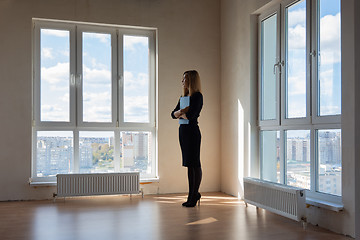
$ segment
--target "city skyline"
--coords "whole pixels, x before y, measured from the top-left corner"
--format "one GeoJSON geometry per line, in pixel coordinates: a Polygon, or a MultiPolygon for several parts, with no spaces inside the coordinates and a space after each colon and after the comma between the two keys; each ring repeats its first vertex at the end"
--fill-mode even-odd
{"type": "MultiPolygon", "coordinates": [[[[37,177],[54,176],[59,173],[70,173],[75,172],[74,166],[73,136],[58,136],[54,133],[51,134],[54,136],[45,136],[41,133],[37,140],[37,177]]],[[[98,137],[100,136],[90,136],[92,132],[85,132],[85,137],[79,137],[79,172],[115,172],[114,159],[114,136],[98,137]]],[[[120,145],[118,146],[120,162],[118,168],[121,171],[138,171],[141,173],[151,173],[151,134],[147,132],[122,132],[120,138],[120,145]]]]}

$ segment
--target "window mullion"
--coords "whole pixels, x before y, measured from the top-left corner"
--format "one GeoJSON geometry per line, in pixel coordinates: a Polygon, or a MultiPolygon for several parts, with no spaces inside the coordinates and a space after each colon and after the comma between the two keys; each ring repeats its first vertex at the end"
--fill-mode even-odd
{"type": "Polygon", "coordinates": [[[76,31],[76,70],[75,83],[77,91],[77,105],[76,103],[77,109],[76,113],[77,121],[77,126],[81,126],[83,122],[83,91],[82,89],[83,87],[81,79],[82,73],[82,32],[77,26],[76,31]]]}
{"type": "Polygon", "coordinates": [[[117,39],[118,45],[118,61],[117,65],[118,67],[118,116],[119,126],[122,126],[124,122],[124,75],[123,56],[124,52],[123,47],[123,35],[124,35],[122,31],[118,31],[118,41],[117,39]]]}
{"type": "Polygon", "coordinates": [[[312,56],[310,53],[312,50],[312,29],[313,29],[311,16],[314,16],[311,13],[312,7],[312,3],[315,1],[310,0],[306,0],[306,54],[305,52],[306,58],[306,115],[307,123],[312,123],[312,103],[312,85],[311,78],[312,80],[311,71],[312,67],[311,65],[312,61],[311,60],[312,56]]]}
{"type": "Polygon", "coordinates": [[[318,181],[317,173],[318,165],[318,148],[316,138],[317,140],[317,133],[316,129],[312,128],[311,130],[310,139],[310,155],[311,159],[310,166],[310,191],[315,192],[317,191],[318,181]]]}
{"type": "Polygon", "coordinates": [[[114,147],[114,168],[115,172],[119,172],[121,169],[121,165],[120,167],[121,162],[120,155],[120,143],[121,145],[120,138],[120,131],[117,127],[114,132],[114,140],[115,138],[114,147]]]}
{"type": "Polygon", "coordinates": [[[279,152],[280,162],[280,183],[282,184],[286,184],[286,171],[285,154],[286,144],[284,134],[284,130],[280,130],[280,141],[279,145],[280,149],[279,148],[280,154],[279,152]]]}
{"type": "Polygon", "coordinates": [[[317,119],[318,105],[318,88],[317,84],[318,74],[317,76],[318,68],[317,64],[318,58],[318,35],[317,33],[319,29],[318,24],[317,18],[318,14],[317,0],[312,0],[311,3],[311,8],[308,12],[311,16],[311,31],[310,29],[311,37],[311,45],[309,51],[308,50],[309,56],[311,83],[311,108],[312,106],[311,113],[311,123],[313,124],[315,123],[317,119]]]}
{"type": "Polygon", "coordinates": [[[116,30],[111,32],[111,53],[112,51],[111,57],[112,61],[111,66],[112,85],[111,89],[112,93],[112,100],[111,98],[112,105],[111,109],[112,115],[112,121],[113,125],[117,126],[118,116],[118,88],[118,66],[117,62],[119,58],[117,48],[118,44],[117,37],[117,32],[116,30]]]}
{"type": "Polygon", "coordinates": [[[73,153],[74,154],[73,157],[74,161],[73,162],[74,166],[72,166],[74,173],[79,173],[80,165],[80,152],[79,135],[79,129],[78,131],[77,129],[73,131],[73,144],[74,148],[73,153]]]}
{"type": "Polygon", "coordinates": [[[76,99],[76,66],[76,47],[77,49],[76,42],[76,26],[72,26],[70,30],[70,84],[70,118],[71,126],[75,126],[77,125],[76,118],[77,120],[76,112],[77,108],[76,99]]]}

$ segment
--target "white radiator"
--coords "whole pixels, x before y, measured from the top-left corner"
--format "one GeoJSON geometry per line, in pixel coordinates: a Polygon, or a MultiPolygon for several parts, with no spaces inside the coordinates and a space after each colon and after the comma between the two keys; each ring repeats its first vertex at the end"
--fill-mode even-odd
{"type": "Polygon", "coordinates": [[[139,193],[139,172],[131,172],[127,173],[105,173],[83,174],[57,174],[57,193],[55,196],[59,197],[78,196],[102,195],[121,194],[135,194],[139,193]]]}
{"type": "Polygon", "coordinates": [[[305,212],[305,190],[298,188],[275,183],[253,178],[244,178],[244,200],[245,202],[270,211],[297,221],[306,221],[305,212]]]}

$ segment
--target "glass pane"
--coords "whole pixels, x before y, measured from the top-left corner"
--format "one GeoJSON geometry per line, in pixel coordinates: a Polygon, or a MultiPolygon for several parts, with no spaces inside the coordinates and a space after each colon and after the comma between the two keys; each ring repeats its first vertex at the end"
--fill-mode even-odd
{"type": "Polygon", "coordinates": [[[151,153],[151,141],[152,137],[150,132],[121,132],[120,144],[121,144],[120,148],[121,160],[121,168],[125,171],[138,171],[145,174],[150,174],[152,170],[151,153]]]}
{"type": "Polygon", "coordinates": [[[149,42],[148,37],[134,36],[124,36],[124,82],[124,122],[140,122],[145,123],[149,122],[149,42]]]}
{"type": "Polygon", "coordinates": [[[111,67],[111,34],[93,33],[87,33],[83,32],[83,56],[82,54],[83,62],[83,122],[112,122],[112,90],[111,67]]]}
{"type": "Polygon", "coordinates": [[[286,25],[285,29],[286,39],[286,62],[286,102],[286,118],[297,118],[306,117],[306,1],[302,0],[286,8],[286,25]]]}
{"type": "Polygon", "coordinates": [[[320,116],[341,114],[341,25],[340,18],[341,20],[340,7],[340,0],[319,0],[319,11],[320,13],[318,21],[320,30],[318,36],[319,51],[318,66],[318,82],[319,106],[318,113],[320,116]]]}
{"type": "Polygon", "coordinates": [[[335,130],[318,130],[317,138],[318,160],[318,191],[331,194],[338,195],[340,196],[342,190],[341,185],[342,171],[341,148],[341,132],[340,128],[335,130]]]}
{"type": "Polygon", "coordinates": [[[36,177],[47,177],[56,176],[56,174],[62,174],[69,173],[73,171],[73,133],[69,131],[64,132],[48,131],[37,131],[37,140],[36,144],[37,150],[37,160],[36,162],[37,166],[37,170],[36,177]]]}
{"type": "Polygon", "coordinates": [[[274,65],[277,59],[277,14],[274,15],[261,22],[261,120],[272,120],[276,119],[277,90],[277,86],[276,75],[274,72],[274,65]]]}
{"type": "Polygon", "coordinates": [[[47,121],[70,122],[70,64],[69,66],[70,58],[70,35],[69,31],[61,30],[41,29],[40,34],[40,63],[41,67],[40,74],[40,102],[41,106],[40,113],[40,117],[41,121],[47,121]]]}
{"type": "Polygon", "coordinates": [[[262,175],[262,179],[269,181],[280,183],[280,144],[279,146],[280,140],[280,131],[261,131],[261,157],[262,175]]]}
{"type": "Polygon", "coordinates": [[[114,132],[79,132],[79,143],[80,165],[80,173],[99,173],[114,172],[114,132]]]}
{"type": "Polygon", "coordinates": [[[285,131],[286,143],[286,153],[287,185],[308,189],[310,189],[310,130],[289,130],[285,131]]]}

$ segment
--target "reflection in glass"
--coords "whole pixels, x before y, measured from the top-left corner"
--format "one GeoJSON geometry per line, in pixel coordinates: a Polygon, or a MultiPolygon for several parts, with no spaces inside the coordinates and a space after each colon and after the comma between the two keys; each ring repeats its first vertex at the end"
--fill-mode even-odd
{"type": "Polygon", "coordinates": [[[150,174],[152,169],[151,156],[151,132],[133,132],[127,131],[125,132],[121,132],[120,139],[121,144],[120,149],[121,157],[120,155],[121,161],[121,168],[126,171],[138,171],[142,173],[150,174]]]}
{"type": "Polygon", "coordinates": [[[99,173],[114,172],[114,132],[79,132],[79,143],[80,165],[80,173],[99,173]]]}
{"type": "Polygon", "coordinates": [[[37,156],[36,165],[36,177],[53,177],[57,174],[64,174],[69,173],[73,171],[73,133],[69,131],[58,132],[56,131],[37,131],[36,152],[37,156]]]}
{"type": "Polygon", "coordinates": [[[287,175],[286,173],[287,181],[287,185],[308,189],[310,189],[310,130],[289,130],[285,132],[286,146],[286,165],[287,175]]]}
{"type": "Polygon", "coordinates": [[[126,36],[124,38],[124,87],[124,122],[140,122],[145,123],[149,122],[149,41],[148,37],[138,36],[126,36]]]}
{"type": "Polygon", "coordinates": [[[91,33],[83,32],[83,51],[82,55],[83,61],[83,112],[83,122],[112,122],[112,105],[111,101],[112,97],[111,64],[111,34],[91,33]]]}
{"type": "Polygon", "coordinates": [[[70,36],[69,31],[61,30],[41,29],[40,36],[40,63],[41,67],[40,74],[40,117],[41,121],[45,121],[70,122],[70,83],[69,79],[70,73],[69,59],[70,51],[70,36]]]}
{"type": "Polygon", "coordinates": [[[341,185],[342,171],[341,148],[341,129],[336,129],[334,130],[317,130],[317,143],[318,165],[318,175],[317,188],[319,192],[331,194],[341,196],[341,192],[342,190],[341,185]]]}
{"type": "Polygon", "coordinates": [[[286,8],[286,25],[285,29],[286,39],[286,76],[286,118],[297,118],[306,117],[306,1],[302,0],[286,8]]]}
{"type": "Polygon", "coordinates": [[[277,56],[277,14],[274,15],[266,19],[261,22],[261,120],[272,120],[276,119],[277,90],[277,86],[276,75],[274,71],[274,65],[276,64],[277,56]]]}
{"type": "Polygon", "coordinates": [[[318,36],[319,51],[318,64],[318,95],[319,93],[318,114],[321,116],[341,114],[341,23],[340,4],[340,0],[319,0],[319,10],[320,14],[318,20],[318,25],[320,29],[318,36]]]}
{"type": "Polygon", "coordinates": [[[262,179],[268,181],[280,183],[280,155],[279,157],[280,149],[280,131],[261,131],[261,153],[262,179]]]}

